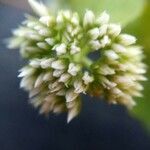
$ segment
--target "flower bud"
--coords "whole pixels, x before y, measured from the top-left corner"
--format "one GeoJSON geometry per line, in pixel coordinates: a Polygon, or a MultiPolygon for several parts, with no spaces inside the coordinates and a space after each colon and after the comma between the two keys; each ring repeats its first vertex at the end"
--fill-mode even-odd
{"type": "Polygon", "coordinates": [[[50,68],[52,63],[54,60],[53,58],[48,58],[50,59],[45,59],[41,60],[41,64],[40,62],[41,68],[46,69],[46,68],[50,68]]]}
{"type": "Polygon", "coordinates": [[[88,33],[90,37],[90,38],[94,40],[98,38],[100,33],[99,34],[99,29],[97,28],[93,28],[95,29],[90,29],[92,30],[88,31],[88,33]]]}
{"type": "Polygon", "coordinates": [[[78,96],[77,92],[76,94],[73,89],[71,89],[66,92],[66,96],[64,97],[66,97],[66,101],[67,103],[72,101],[76,99],[78,96]]]}
{"type": "Polygon", "coordinates": [[[109,24],[108,29],[108,34],[115,36],[118,36],[120,34],[121,30],[121,26],[117,24],[109,24]]]}
{"type": "Polygon", "coordinates": [[[55,22],[53,17],[51,16],[44,16],[42,17],[41,17],[39,21],[49,27],[53,25],[54,23],[55,22]]]}
{"type": "Polygon", "coordinates": [[[97,19],[96,22],[101,25],[106,24],[109,22],[110,17],[106,12],[105,10],[97,19]]]}
{"type": "Polygon", "coordinates": [[[53,61],[51,65],[51,66],[53,69],[57,69],[60,70],[65,69],[65,65],[63,61],[59,60],[55,60],[57,61],[53,61]]]}
{"type": "Polygon", "coordinates": [[[68,73],[69,73],[73,76],[76,76],[80,69],[81,68],[73,63],[71,63],[69,64],[68,73]]]}
{"type": "Polygon", "coordinates": [[[70,50],[70,52],[72,55],[77,53],[81,51],[80,47],[78,47],[74,44],[72,44],[70,50]]]}
{"type": "Polygon", "coordinates": [[[55,47],[57,48],[55,49],[57,53],[57,55],[61,55],[66,53],[66,45],[63,43],[61,44],[55,47]]]}
{"type": "Polygon", "coordinates": [[[117,38],[119,38],[119,42],[124,45],[127,46],[135,43],[136,42],[136,38],[133,36],[126,34],[122,34],[117,38]]]}
{"type": "Polygon", "coordinates": [[[84,16],[83,23],[84,26],[87,27],[85,26],[90,26],[94,24],[95,17],[94,13],[90,10],[87,10],[84,16]]]}
{"type": "Polygon", "coordinates": [[[93,80],[93,77],[90,76],[88,72],[84,72],[84,76],[82,78],[84,82],[84,84],[88,85],[89,83],[93,82],[94,78],[93,80]]]}

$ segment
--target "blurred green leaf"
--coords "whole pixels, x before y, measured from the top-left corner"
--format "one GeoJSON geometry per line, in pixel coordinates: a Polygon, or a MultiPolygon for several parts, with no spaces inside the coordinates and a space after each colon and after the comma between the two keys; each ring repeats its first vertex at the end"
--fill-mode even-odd
{"type": "Polygon", "coordinates": [[[144,0],[58,0],[62,5],[69,4],[72,9],[77,11],[82,14],[85,12],[85,9],[90,9],[94,11],[94,12],[98,14],[105,10],[109,13],[111,14],[112,20],[120,23],[124,25],[126,24],[135,18],[140,14],[143,9],[143,6],[144,0]]]}
{"type": "Polygon", "coordinates": [[[146,57],[145,60],[146,64],[147,62],[148,70],[147,74],[148,80],[144,84],[145,91],[144,89],[143,95],[144,95],[143,99],[141,99],[137,100],[137,105],[133,110],[133,114],[137,117],[144,121],[145,125],[150,129],[150,67],[149,69],[150,63],[150,1],[148,0],[147,0],[145,6],[145,8],[141,16],[142,17],[140,17],[132,23],[127,26],[124,31],[132,34],[136,36],[138,40],[138,43],[144,47],[144,52],[146,57]]]}

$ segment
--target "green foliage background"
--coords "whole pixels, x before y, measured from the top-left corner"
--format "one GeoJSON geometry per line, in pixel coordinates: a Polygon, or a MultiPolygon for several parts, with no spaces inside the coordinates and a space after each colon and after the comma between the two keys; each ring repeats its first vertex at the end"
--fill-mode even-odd
{"type": "Polygon", "coordinates": [[[98,14],[105,10],[110,14],[111,14],[112,20],[116,22],[122,23],[124,25],[131,21],[132,20],[139,15],[142,11],[144,4],[144,0],[57,0],[59,3],[61,8],[62,7],[69,7],[73,10],[77,11],[82,15],[83,13],[84,15],[85,9],[89,9],[93,10],[96,14],[98,14]]]}
{"type": "Polygon", "coordinates": [[[144,84],[145,89],[143,93],[143,98],[137,99],[137,106],[132,110],[131,114],[135,117],[139,118],[146,126],[150,131],[150,72],[149,68],[150,64],[150,0],[56,0],[59,4],[60,8],[70,8],[73,10],[78,11],[82,16],[86,9],[90,9],[94,11],[98,14],[105,10],[112,16],[111,20],[117,22],[117,23],[121,23],[124,28],[123,31],[136,36],[138,40],[137,42],[144,47],[144,52],[146,57],[145,60],[146,64],[147,62],[148,70],[147,74],[148,80],[144,84]]]}
{"type": "Polygon", "coordinates": [[[148,0],[145,2],[144,8],[142,14],[135,20],[131,22],[133,23],[128,24],[124,30],[130,33],[135,35],[137,37],[138,41],[138,43],[144,47],[144,51],[145,55],[146,56],[145,61],[148,67],[148,70],[147,75],[148,81],[144,83],[144,88],[145,88],[143,93],[144,97],[143,98],[138,100],[138,105],[133,109],[133,113],[134,115],[142,120],[148,128],[150,131],[150,68],[149,70],[150,62],[150,1],[148,0]]]}

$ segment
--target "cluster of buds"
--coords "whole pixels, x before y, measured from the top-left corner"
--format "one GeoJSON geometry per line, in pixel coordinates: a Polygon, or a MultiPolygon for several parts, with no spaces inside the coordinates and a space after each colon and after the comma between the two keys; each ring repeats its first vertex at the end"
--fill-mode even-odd
{"type": "Polygon", "coordinates": [[[143,74],[145,73],[145,66],[142,62],[143,56],[141,47],[135,45],[136,40],[133,36],[121,33],[121,26],[113,23],[109,23],[109,16],[105,11],[99,16],[95,16],[93,12],[89,10],[86,11],[83,19],[79,17],[78,13],[69,11],[61,11],[54,15],[50,14],[45,6],[40,4],[33,0],[29,0],[30,3],[36,12],[40,11],[40,19],[32,16],[27,16],[26,19],[19,28],[13,31],[13,36],[9,41],[9,48],[20,48],[21,55],[28,60],[28,64],[20,70],[19,77],[23,77],[20,86],[29,92],[30,102],[36,107],[40,107],[40,113],[48,114],[50,112],[58,113],[63,112],[68,112],[68,122],[79,113],[81,104],[80,95],[82,94],[89,94],[95,96],[104,96],[107,101],[111,103],[117,103],[122,104],[130,108],[135,105],[134,96],[141,96],[141,91],[143,88],[139,81],[147,80],[146,79],[143,74]],[[93,60],[88,57],[90,53],[96,52],[95,51],[99,52],[99,57],[97,60],[93,60]]]}

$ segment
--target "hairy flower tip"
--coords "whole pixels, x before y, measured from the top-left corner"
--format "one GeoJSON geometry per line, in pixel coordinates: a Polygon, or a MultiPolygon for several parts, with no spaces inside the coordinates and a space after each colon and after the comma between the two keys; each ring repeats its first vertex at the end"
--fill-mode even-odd
{"type": "Polygon", "coordinates": [[[80,110],[80,106],[81,102],[80,98],[80,94],[90,94],[94,96],[104,96],[107,101],[114,104],[119,103],[131,108],[135,105],[134,96],[141,96],[141,91],[143,88],[140,82],[146,80],[144,74],[146,71],[146,66],[142,63],[143,56],[141,47],[135,45],[136,39],[134,36],[121,33],[121,26],[113,23],[109,23],[110,16],[105,12],[97,16],[90,10],[87,10],[83,18],[79,17],[78,13],[69,11],[61,11],[54,15],[50,15],[47,8],[42,4],[40,4],[33,0],[28,0],[36,12],[39,11],[40,18],[37,18],[32,16],[28,16],[21,26],[13,31],[13,36],[9,42],[9,48],[20,48],[21,55],[29,61],[27,65],[21,69],[19,75],[22,79],[20,86],[29,92],[30,102],[36,107],[40,107],[40,113],[48,114],[50,112],[59,113],[64,112],[68,112],[68,122],[78,114],[80,110]],[[95,60],[89,58],[89,55],[95,51],[99,52],[101,57],[95,60]]]}

